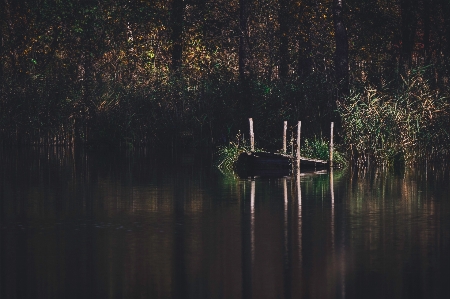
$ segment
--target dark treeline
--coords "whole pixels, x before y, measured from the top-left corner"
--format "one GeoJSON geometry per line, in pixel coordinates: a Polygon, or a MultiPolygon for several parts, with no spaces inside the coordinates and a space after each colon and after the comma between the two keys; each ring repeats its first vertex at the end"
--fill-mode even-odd
{"type": "MultiPolygon", "coordinates": [[[[346,1],[286,0],[174,0],[170,1],[108,0],[103,1],[73,0],[2,0],[1,4],[0,131],[2,143],[39,144],[105,143],[109,144],[160,145],[189,140],[197,144],[219,143],[231,138],[241,129],[246,129],[248,116],[255,118],[256,131],[261,143],[269,143],[280,138],[283,119],[293,123],[302,119],[306,133],[315,136],[327,131],[331,120],[342,124],[342,138],[350,145],[355,142],[349,134],[352,96],[365,97],[368,90],[377,90],[379,99],[387,96],[393,90],[404,92],[405,80],[422,80],[429,91],[442,96],[448,93],[450,41],[450,2],[446,0],[350,0],[346,1]]],[[[351,152],[358,157],[364,156],[365,148],[351,152]]]]}

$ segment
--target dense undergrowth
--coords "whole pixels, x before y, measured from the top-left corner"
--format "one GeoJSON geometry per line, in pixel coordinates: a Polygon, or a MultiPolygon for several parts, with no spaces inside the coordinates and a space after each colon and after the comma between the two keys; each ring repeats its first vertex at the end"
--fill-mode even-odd
{"type": "Polygon", "coordinates": [[[450,95],[448,85],[441,88],[431,85],[431,79],[426,77],[426,68],[420,68],[411,71],[396,82],[391,82],[380,88],[369,86],[357,87],[345,102],[339,104],[338,109],[342,119],[343,144],[347,147],[350,159],[359,165],[391,165],[398,162],[409,164],[421,161],[425,159],[436,159],[448,157],[450,142],[450,95]]]}
{"type": "Polygon", "coordinates": [[[21,82],[10,80],[3,82],[1,93],[0,110],[0,139],[3,144],[70,144],[124,146],[190,146],[195,147],[225,144],[230,141],[239,130],[248,131],[248,117],[253,117],[255,121],[255,132],[260,143],[265,146],[270,146],[279,142],[284,119],[294,124],[301,118],[306,132],[318,134],[329,125],[332,113],[328,109],[332,91],[331,82],[324,82],[319,74],[313,74],[300,83],[293,82],[289,83],[252,81],[245,88],[234,80],[224,81],[222,77],[214,77],[196,82],[173,78],[166,78],[150,82],[143,86],[125,86],[120,84],[96,82],[90,83],[90,91],[82,84],[78,85],[63,78],[58,81],[42,78],[38,78],[21,82]]]}

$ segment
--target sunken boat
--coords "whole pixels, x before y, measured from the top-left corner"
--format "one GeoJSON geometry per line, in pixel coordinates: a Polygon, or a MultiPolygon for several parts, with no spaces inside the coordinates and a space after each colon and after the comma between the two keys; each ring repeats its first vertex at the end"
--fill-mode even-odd
{"type": "MultiPolygon", "coordinates": [[[[235,164],[235,169],[240,177],[251,177],[255,176],[268,177],[272,177],[289,176],[293,168],[293,164],[295,160],[293,156],[278,153],[260,152],[242,152],[239,156],[235,164]]],[[[306,171],[328,169],[328,162],[321,160],[305,158],[300,158],[300,169],[306,171]]]]}

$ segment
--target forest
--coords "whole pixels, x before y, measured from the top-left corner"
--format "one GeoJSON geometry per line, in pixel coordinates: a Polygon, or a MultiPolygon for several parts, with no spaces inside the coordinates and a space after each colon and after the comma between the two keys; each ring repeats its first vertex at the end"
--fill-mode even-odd
{"type": "Polygon", "coordinates": [[[293,126],[301,119],[304,136],[328,138],[330,121],[336,122],[339,143],[350,158],[359,162],[427,159],[447,156],[450,143],[450,57],[450,1],[446,0],[169,0],[2,0],[0,6],[1,37],[0,92],[0,144],[5,145],[100,145],[133,147],[142,146],[214,146],[227,143],[241,131],[247,131],[249,116],[255,120],[255,131],[262,146],[280,143],[283,120],[293,126]]]}

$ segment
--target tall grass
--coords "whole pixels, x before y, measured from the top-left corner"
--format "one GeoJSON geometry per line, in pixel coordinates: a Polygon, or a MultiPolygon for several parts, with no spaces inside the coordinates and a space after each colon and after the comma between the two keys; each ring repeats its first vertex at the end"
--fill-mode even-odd
{"type": "Polygon", "coordinates": [[[396,161],[403,161],[408,164],[424,158],[432,158],[448,154],[448,148],[450,141],[449,95],[447,90],[432,89],[429,82],[424,76],[425,68],[410,71],[406,76],[401,77],[400,83],[397,88],[388,88],[378,89],[366,87],[355,90],[345,103],[339,103],[338,108],[342,121],[344,141],[352,159],[359,165],[365,165],[374,163],[378,165],[390,165],[396,161]]]}
{"type": "MultiPolygon", "coordinates": [[[[301,156],[303,157],[322,160],[326,161],[329,160],[329,142],[323,138],[313,137],[315,138],[306,138],[300,148],[301,152],[301,156]]],[[[333,162],[338,165],[347,165],[347,160],[345,156],[340,149],[340,145],[334,147],[333,154],[333,162]]]]}

